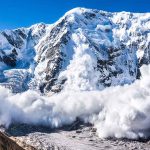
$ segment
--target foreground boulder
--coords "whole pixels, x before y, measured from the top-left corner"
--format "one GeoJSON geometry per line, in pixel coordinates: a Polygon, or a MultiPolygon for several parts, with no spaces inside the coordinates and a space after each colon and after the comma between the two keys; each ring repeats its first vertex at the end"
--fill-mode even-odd
{"type": "Polygon", "coordinates": [[[2,133],[0,131],[0,150],[25,150],[23,148],[18,145],[12,140],[8,137],[2,133]]]}

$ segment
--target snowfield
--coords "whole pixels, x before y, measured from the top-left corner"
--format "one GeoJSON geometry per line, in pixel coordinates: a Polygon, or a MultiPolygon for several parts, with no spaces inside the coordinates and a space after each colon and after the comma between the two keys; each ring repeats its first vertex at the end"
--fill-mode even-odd
{"type": "Polygon", "coordinates": [[[102,11],[80,8],[76,8],[66,13],[62,18],[52,25],[38,24],[32,26],[28,28],[23,28],[10,31],[11,30],[4,31],[0,33],[0,119],[0,125],[8,126],[12,123],[23,123],[48,126],[51,128],[56,128],[73,123],[78,117],[86,123],[92,123],[97,130],[97,135],[101,138],[105,138],[110,137],[136,139],[141,138],[148,138],[150,135],[149,129],[150,129],[150,65],[150,53],[149,49],[150,43],[150,13],[141,14],[124,12],[116,13],[111,13],[102,11]]]}

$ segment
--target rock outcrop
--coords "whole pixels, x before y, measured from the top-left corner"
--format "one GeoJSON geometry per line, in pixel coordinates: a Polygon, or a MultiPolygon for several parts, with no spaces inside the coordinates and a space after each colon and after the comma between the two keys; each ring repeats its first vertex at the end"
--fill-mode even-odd
{"type": "Polygon", "coordinates": [[[18,145],[12,140],[8,137],[2,133],[0,131],[0,150],[25,150],[23,148],[18,145]]]}

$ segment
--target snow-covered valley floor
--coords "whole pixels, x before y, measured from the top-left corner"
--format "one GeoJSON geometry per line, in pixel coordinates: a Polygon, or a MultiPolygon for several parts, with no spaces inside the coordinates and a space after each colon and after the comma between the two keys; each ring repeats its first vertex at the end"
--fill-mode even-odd
{"type": "Polygon", "coordinates": [[[96,129],[91,126],[92,125],[83,124],[79,122],[76,122],[71,125],[60,129],[54,130],[50,130],[49,128],[38,126],[31,126],[23,124],[13,125],[6,131],[9,136],[19,144],[23,147],[28,150],[36,150],[34,149],[41,150],[128,150],[149,150],[150,148],[150,141],[148,140],[142,140],[140,139],[136,141],[124,139],[113,139],[115,138],[107,139],[100,139],[96,134],[96,129]]]}

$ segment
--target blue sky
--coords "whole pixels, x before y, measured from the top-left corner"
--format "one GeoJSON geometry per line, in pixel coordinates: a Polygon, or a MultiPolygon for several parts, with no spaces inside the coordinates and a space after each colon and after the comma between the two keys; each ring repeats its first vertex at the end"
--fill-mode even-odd
{"type": "Polygon", "coordinates": [[[64,13],[73,8],[77,7],[81,7],[92,8],[115,12],[118,11],[122,11],[143,12],[150,12],[150,0],[0,0],[0,6],[1,4],[0,11],[0,30],[6,29],[11,29],[20,27],[25,26],[29,26],[36,23],[43,22],[48,23],[52,23],[56,21],[62,16],[64,15],[64,13]]]}

